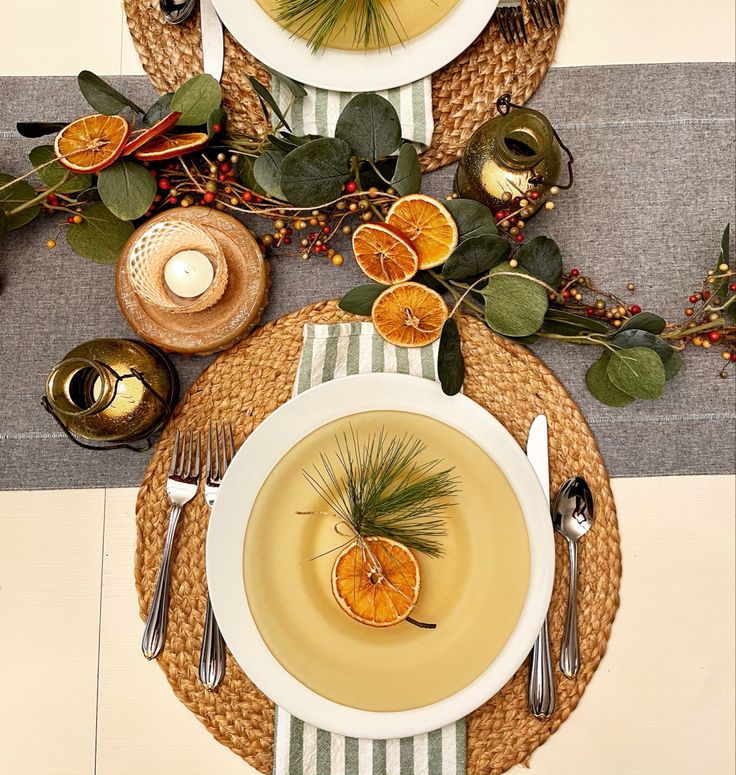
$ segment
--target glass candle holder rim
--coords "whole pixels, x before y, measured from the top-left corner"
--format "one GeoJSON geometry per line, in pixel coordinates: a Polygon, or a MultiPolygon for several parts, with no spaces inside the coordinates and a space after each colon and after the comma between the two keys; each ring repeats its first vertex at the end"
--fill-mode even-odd
{"type": "Polygon", "coordinates": [[[111,403],[114,398],[118,376],[105,364],[96,360],[79,356],[65,358],[54,366],[47,379],[46,393],[54,410],[61,414],[80,417],[101,412],[111,403]],[[66,391],[54,391],[55,380],[62,378],[62,366],[73,369],[64,380],[64,385],[70,385],[75,375],[88,369],[92,370],[101,381],[102,388],[96,399],[87,407],[83,407],[76,403],[66,391]],[[57,396],[63,396],[68,403],[66,408],[57,400],[57,396]],[[73,368],[77,363],[79,368],[73,368]]]}
{"type": "Polygon", "coordinates": [[[497,149],[500,159],[511,167],[522,169],[528,169],[545,159],[555,141],[553,128],[546,116],[538,111],[528,108],[521,108],[511,111],[500,118],[496,134],[497,140],[497,149]],[[531,134],[536,142],[535,152],[530,155],[518,154],[508,145],[507,141],[513,133],[526,129],[527,134],[531,134]]]}

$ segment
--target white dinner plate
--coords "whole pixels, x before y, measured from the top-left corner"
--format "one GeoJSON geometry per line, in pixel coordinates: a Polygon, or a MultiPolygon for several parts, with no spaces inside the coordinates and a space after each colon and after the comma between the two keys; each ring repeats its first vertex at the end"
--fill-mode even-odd
{"type": "MultiPolygon", "coordinates": [[[[437,729],[470,713],[496,693],[510,678],[528,655],[548,609],[554,574],[554,543],[549,508],[535,474],[520,446],[491,414],[462,394],[447,398],[436,383],[424,379],[396,374],[355,375],[318,385],[286,403],[262,422],[239,449],[226,474],[210,521],[206,553],[207,581],[216,618],[232,654],[249,678],[274,702],[302,720],[343,735],[378,739],[409,736],[437,729]],[[475,678],[450,695],[425,706],[382,712],[341,704],[308,687],[288,671],[267,646],[251,609],[244,579],[244,548],[249,519],[266,480],[286,454],[317,429],[341,418],[372,411],[389,411],[422,415],[454,428],[476,445],[490,458],[512,490],[523,518],[528,542],[528,584],[516,623],[490,663],[475,678]]],[[[338,611],[348,624],[358,629],[351,637],[361,638],[366,629],[371,638],[381,637],[381,631],[355,623],[338,611]]],[[[289,541],[289,532],[280,534],[279,540],[289,541]]],[[[409,626],[406,622],[388,630],[409,626]]],[[[267,613],[277,618],[278,609],[267,613]]],[[[329,591],[329,578],[324,585],[329,591]]]]}
{"type": "Polygon", "coordinates": [[[306,40],[293,35],[272,19],[255,0],[212,0],[224,25],[244,48],[269,67],[297,81],[325,89],[350,92],[375,91],[397,87],[420,79],[442,68],[466,49],[484,29],[495,11],[497,0],[462,0],[438,23],[426,32],[388,50],[348,51],[328,48],[316,53],[311,53],[306,40]]]}

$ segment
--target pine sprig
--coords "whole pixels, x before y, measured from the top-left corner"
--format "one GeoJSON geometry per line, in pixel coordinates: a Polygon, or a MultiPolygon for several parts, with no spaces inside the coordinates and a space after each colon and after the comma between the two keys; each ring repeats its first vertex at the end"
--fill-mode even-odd
{"type": "Polygon", "coordinates": [[[335,32],[351,24],[354,29],[353,43],[357,47],[367,48],[372,45],[383,48],[388,46],[388,33],[390,29],[401,39],[396,25],[401,26],[396,16],[392,3],[381,0],[278,0],[277,7],[278,13],[277,20],[285,26],[292,28],[296,34],[306,37],[312,51],[315,52],[324,47],[335,32]],[[385,5],[391,6],[390,12],[385,5]]]}
{"type": "Polygon", "coordinates": [[[362,442],[352,428],[350,433],[337,438],[336,464],[325,452],[320,455],[321,466],[314,466],[313,472],[304,472],[306,479],[327,504],[358,537],[379,536],[395,540],[409,548],[433,557],[442,556],[443,549],[439,539],[446,535],[444,512],[459,491],[459,481],[452,473],[453,469],[439,469],[440,461],[417,462],[417,458],[425,451],[425,444],[408,434],[387,439],[383,430],[362,442]]]}

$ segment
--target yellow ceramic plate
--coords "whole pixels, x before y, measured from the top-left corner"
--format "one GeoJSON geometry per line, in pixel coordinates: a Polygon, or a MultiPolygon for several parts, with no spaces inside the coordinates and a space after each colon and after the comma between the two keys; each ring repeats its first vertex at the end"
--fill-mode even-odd
{"type": "Polygon", "coordinates": [[[526,657],[548,607],[554,567],[553,542],[548,506],[525,455],[495,419],[465,396],[446,397],[436,383],[402,375],[374,374],[336,380],[307,391],[280,408],[254,431],[236,456],[227,473],[211,519],[207,545],[207,578],[215,613],[229,647],[245,672],[272,700],[304,720],[340,734],[378,738],[410,735],[443,726],[473,710],[501,687],[526,657]],[[341,544],[331,517],[298,515],[297,511],[319,511],[325,508],[301,472],[316,462],[320,451],[334,449],[334,436],[352,427],[362,437],[384,428],[389,434],[409,432],[425,442],[427,458],[439,457],[456,468],[463,492],[449,512],[444,559],[431,559],[419,554],[422,583],[414,618],[438,624],[435,630],[420,629],[406,622],[381,630],[357,623],[340,610],[330,591],[330,572],[335,555],[311,559],[341,544]]]}

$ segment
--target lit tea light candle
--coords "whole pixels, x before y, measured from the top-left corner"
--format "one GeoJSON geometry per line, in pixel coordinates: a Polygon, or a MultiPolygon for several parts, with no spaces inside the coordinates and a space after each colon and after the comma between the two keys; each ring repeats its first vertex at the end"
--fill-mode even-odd
{"type": "Polygon", "coordinates": [[[164,280],[169,289],[178,296],[184,298],[194,298],[205,292],[211,286],[214,276],[214,267],[206,255],[196,250],[184,250],[174,255],[166,264],[164,268],[164,280]]]}

